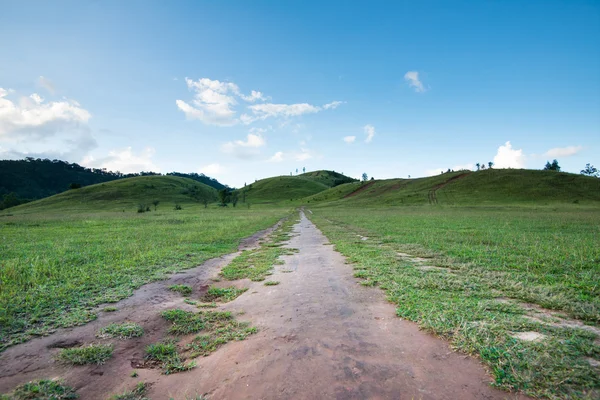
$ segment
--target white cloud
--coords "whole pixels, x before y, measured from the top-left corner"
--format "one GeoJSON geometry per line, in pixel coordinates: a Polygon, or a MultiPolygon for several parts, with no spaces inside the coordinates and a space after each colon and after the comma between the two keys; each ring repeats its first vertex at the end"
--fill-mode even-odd
{"type": "Polygon", "coordinates": [[[261,92],[252,90],[250,95],[248,96],[247,96],[240,94],[240,97],[244,100],[248,102],[254,102],[259,100],[266,101],[267,99],[261,92]]]}
{"type": "Polygon", "coordinates": [[[0,88],[0,144],[3,148],[1,156],[5,158],[13,158],[34,157],[55,159],[59,158],[71,161],[77,161],[98,145],[87,124],[92,115],[75,101],[66,99],[59,101],[47,101],[36,93],[13,100],[8,97],[15,92],[13,90],[0,88]]]}
{"type": "Polygon", "coordinates": [[[266,141],[260,133],[262,130],[258,129],[254,131],[259,133],[257,134],[251,133],[247,135],[246,141],[238,140],[226,143],[221,146],[221,149],[224,153],[231,154],[238,158],[247,159],[251,158],[259,154],[258,148],[266,145],[266,141]]]}
{"type": "Polygon", "coordinates": [[[415,71],[408,71],[404,76],[404,78],[407,82],[409,86],[415,90],[415,92],[425,92],[426,90],[423,85],[419,78],[419,72],[415,71]]]}
{"type": "Polygon", "coordinates": [[[347,143],[349,143],[349,144],[354,142],[356,138],[356,136],[347,136],[343,138],[343,141],[347,143]]]}
{"type": "Polygon", "coordinates": [[[283,152],[279,151],[281,152],[276,152],[272,157],[267,160],[267,161],[272,162],[279,162],[283,161],[283,152]]]}
{"type": "Polygon", "coordinates": [[[267,160],[269,162],[280,162],[290,160],[300,161],[304,161],[313,158],[314,156],[313,152],[308,149],[302,148],[298,151],[286,152],[285,153],[280,151],[275,153],[272,157],[267,160]]]}
{"type": "Polygon", "coordinates": [[[346,103],[342,101],[333,101],[333,102],[323,105],[323,107],[322,107],[324,110],[335,109],[340,105],[346,103]]]}
{"type": "Polygon", "coordinates": [[[155,153],[155,149],[148,147],[142,150],[139,154],[135,154],[132,149],[132,147],[128,147],[109,151],[108,156],[97,159],[90,157],[85,157],[81,164],[96,168],[105,168],[111,171],[119,171],[123,173],[135,173],[143,171],[147,171],[160,172],[159,168],[154,163],[152,159],[155,153]]]}
{"type": "Polygon", "coordinates": [[[264,94],[258,91],[252,90],[250,95],[243,94],[235,83],[202,78],[197,81],[186,78],[186,83],[189,89],[195,93],[192,101],[176,100],[177,107],[185,114],[188,119],[196,119],[208,124],[220,126],[231,126],[241,122],[247,125],[259,120],[263,120],[272,117],[292,117],[336,108],[344,102],[336,101],[320,106],[315,106],[307,103],[291,104],[278,104],[268,103],[256,104],[248,106],[250,113],[242,113],[238,119],[236,107],[239,100],[249,103],[269,100],[264,94]]]}
{"type": "Polygon", "coordinates": [[[575,155],[583,149],[583,146],[567,146],[569,147],[559,148],[553,148],[544,153],[544,156],[554,158],[563,157],[567,157],[575,155]]]}
{"type": "Polygon", "coordinates": [[[499,147],[496,155],[493,160],[495,168],[524,168],[525,162],[525,156],[523,153],[522,149],[515,149],[514,150],[509,140],[504,145],[499,147]]]}
{"type": "Polygon", "coordinates": [[[51,94],[53,95],[57,92],[55,86],[52,81],[51,81],[43,76],[38,77],[38,84],[46,90],[51,94]]]}
{"type": "Polygon", "coordinates": [[[283,104],[265,103],[248,106],[248,108],[252,113],[252,115],[245,114],[241,115],[240,120],[245,124],[249,124],[259,120],[264,120],[268,118],[288,118],[295,117],[307,114],[313,114],[325,110],[335,109],[344,102],[335,101],[334,102],[326,104],[322,106],[317,106],[306,103],[288,104],[283,104]]]}
{"type": "Polygon", "coordinates": [[[367,135],[367,137],[365,140],[366,143],[370,143],[375,135],[375,130],[374,126],[368,124],[363,127],[364,131],[367,135]]]}
{"type": "Polygon", "coordinates": [[[211,163],[213,164],[206,165],[200,168],[198,172],[210,176],[218,174],[224,171],[224,167],[217,163],[211,163]]]}
{"type": "Polygon", "coordinates": [[[20,102],[17,104],[6,98],[10,91],[0,88],[0,138],[8,136],[14,139],[17,136],[37,137],[50,135],[59,131],[85,124],[91,118],[91,114],[76,102],[68,100],[45,103],[43,98],[36,93],[34,93],[28,97],[22,97],[20,102]]]}
{"type": "Polygon", "coordinates": [[[236,113],[232,107],[237,104],[236,96],[240,95],[238,86],[233,83],[225,82],[204,78],[194,81],[188,78],[184,78],[189,89],[195,92],[193,101],[191,105],[182,100],[176,100],[176,104],[181,111],[183,111],[188,119],[197,119],[207,124],[223,126],[228,126],[233,125],[237,122],[235,117],[236,113]]]}

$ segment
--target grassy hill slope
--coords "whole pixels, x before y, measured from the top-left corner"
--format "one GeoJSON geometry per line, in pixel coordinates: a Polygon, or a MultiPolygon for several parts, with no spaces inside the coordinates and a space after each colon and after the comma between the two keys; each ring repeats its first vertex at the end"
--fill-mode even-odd
{"type": "Polygon", "coordinates": [[[335,171],[321,170],[300,174],[299,176],[308,179],[325,184],[326,186],[331,187],[346,183],[355,182],[356,180],[335,171]]]}
{"type": "Polygon", "coordinates": [[[338,186],[306,198],[304,202],[312,204],[316,203],[323,204],[331,202],[352,206],[379,205],[416,205],[429,204],[452,205],[535,204],[541,205],[559,203],[600,204],[600,179],[573,174],[550,171],[503,169],[492,169],[475,172],[466,171],[447,173],[427,178],[378,180],[365,183],[356,182],[338,186]]]}
{"type": "Polygon", "coordinates": [[[329,186],[320,182],[300,176],[278,176],[257,181],[239,190],[238,191],[240,201],[244,200],[249,203],[273,203],[300,199],[323,191],[329,189],[329,186]]]}
{"type": "Polygon", "coordinates": [[[152,202],[157,199],[160,203],[157,208],[166,207],[173,208],[176,203],[181,205],[195,203],[205,198],[211,202],[215,201],[217,197],[215,189],[190,179],[171,176],[143,176],[139,177],[127,178],[71,190],[43,199],[8,209],[4,213],[23,213],[53,211],[76,211],[119,210],[135,211],[140,203],[153,207],[152,202]]]}

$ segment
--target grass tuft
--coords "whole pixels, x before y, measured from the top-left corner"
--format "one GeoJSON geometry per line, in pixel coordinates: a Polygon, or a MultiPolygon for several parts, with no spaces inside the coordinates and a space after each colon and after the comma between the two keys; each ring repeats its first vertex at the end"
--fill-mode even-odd
{"type": "Polygon", "coordinates": [[[87,346],[62,349],[57,356],[57,360],[64,363],[75,365],[96,364],[100,365],[103,364],[112,357],[113,349],[112,344],[92,344],[87,346]]]}
{"type": "Polygon", "coordinates": [[[129,391],[125,391],[124,393],[112,396],[110,400],[149,400],[145,395],[147,391],[149,385],[144,382],[139,382],[135,387],[135,388],[129,391]]]}
{"type": "Polygon", "coordinates": [[[185,296],[189,296],[192,292],[192,287],[188,285],[183,285],[179,284],[177,285],[173,285],[169,286],[169,290],[177,292],[185,296]]]}
{"type": "Polygon", "coordinates": [[[113,323],[102,328],[97,332],[96,336],[100,338],[111,338],[128,339],[142,336],[144,332],[142,327],[135,323],[130,322],[120,323],[122,324],[113,323]]]}
{"type": "Polygon", "coordinates": [[[233,286],[222,288],[212,286],[208,289],[207,293],[200,299],[204,302],[213,302],[217,301],[224,302],[229,302],[233,300],[249,289],[243,288],[239,289],[233,286]]]}
{"type": "Polygon", "coordinates": [[[21,385],[14,389],[14,391],[8,394],[0,395],[0,400],[63,400],[76,399],[79,397],[76,393],[74,389],[64,384],[64,382],[60,380],[36,380],[21,385]]]}
{"type": "Polygon", "coordinates": [[[267,286],[274,286],[279,284],[281,282],[277,281],[268,281],[264,282],[264,285],[267,286]]]}

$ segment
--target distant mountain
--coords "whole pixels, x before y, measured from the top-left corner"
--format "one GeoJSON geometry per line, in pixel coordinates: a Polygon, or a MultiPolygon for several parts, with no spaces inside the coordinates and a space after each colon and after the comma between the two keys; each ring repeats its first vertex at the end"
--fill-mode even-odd
{"type": "Polygon", "coordinates": [[[165,175],[176,176],[191,179],[212,187],[218,190],[224,189],[229,187],[228,186],[220,183],[220,182],[213,178],[211,178],[203,174],[191,173],[186,173],[172,172],[165,175]]]}

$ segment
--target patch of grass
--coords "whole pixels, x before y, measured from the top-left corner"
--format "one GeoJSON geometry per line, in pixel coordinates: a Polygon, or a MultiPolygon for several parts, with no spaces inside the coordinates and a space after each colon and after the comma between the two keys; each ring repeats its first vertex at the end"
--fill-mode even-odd
{"type": "Polygon", "coordinates": [[[220,288],[212,286],[208,290],[206,294],[202,298],[202,302],[213,302],[217,301],[224,302],[228,302],[233,300],[249,289],[243,288],[239,289],[233,286],[224,288],[220,288]]]}
{"type": "Polygon", "coordinates": [[[284,263],[280,258],[280,256],[293,254],[298,250],[280,247],[290,239],[290,233],[295,223],[294,218],[289,218],[279,226],[280,227],[271,234],[270,239],[267,243],[263,243],[258,249],[245,251],[239,256],[221,270],[220,274],[224,279],[233,280],[248,278],[254,281],[263,281],[270,273],[274,265],[280,265],[284,263]]]}
{"type": "MultiPolygon", "coordinates": [[[[162,317],[173,323],[168,332],[179,335],[202,332],[202,334],[194,338],[191,343],[186,346],[187,358],[194,358],[201,355],[208,355],[227,342],[234,340],[243,340],[249,335],[257,332],[256,327],[251,327],[249,323],[236,321],[231,312],[207,311],[193,312],[177,309],[162,312],[162,317]]],[[[147,352],[149,358],[163,363],[163,369],[173,372],[173,366],[184,366],[181,354],[177,352],[177,347],[174,341],[156,344],[148,347],[147,352]]]]}
{"type": "Polygon", "coordinates": [[[277,281],[268,281],[264,282],[264,285],[267,286],[274,286],[279,284],[281,282],[277,281]]]}
{"type": "Polygon", "coordinates": [[[221,346],[230,341],[237,340],[244,340],[250,335],[258,332],[257,328],[250,326],[248,322],[242,322],[236,321],[230,313],[224,313],[223,317],[215,320],[204,330],[204,334],[196,336],[186,348],[191,352],[190,357],[196,357],[200,355],[206,356],[215,351],[221,346]]]}
{"type": "Polygon", "coordinates": [[[138,377],[139,374],[138,374],[137,370],[133,370],[130,375],[130,377],[134,378],[138,377]]]}
{"type": "Polygon", "coordinates": [[[191,305],[197,305],[198,303],[197,301],[186,298],[184,299],[184,303],[191,305]]]}
{"type": "Polygon", "coordinates": [[[74,365],[96,364],[100,365],[103,364],[112,357],[113,349],[112,344],[92,344],[86,346],[62,349],[57,356],[58,361],[74,365]]]}
{"type": "Polygon", "coordinates": [[[201,303],[196,306],[199,308],[216,308],[219,306],[214,302],[210,302],[212,303],[201,303]]]}
{"type": "Polygon", "coordinates": [[[168,341],[166,342],[158,343],[150,345],[146,348],[146,358],[149,360],[155,361],[159,363],[162,369],[163,373],[167,375],[175,373],[187,371],[193,369],[196,365],[194,361],[185,363],[178,351],[176,343],[173,341],[168,341]]]}
{"type": "Polygon", "coordinates": [[[184,285],[178,284],[177,285],[173,285],[169,286],[169,290],[177,292],[185,296],[189,296],[192,292],[192,287],[188,285],[184,285]]]}
{"type": "Polygon", "coordinates": [[[450,341],[453,347],[466,353],[478,355],[492,372],[495,385],[504,389],[521,391],[534,396],[552,398],[592,398],[600,392],[600,377],[586,358],[600,359],[600,348],[593,333],[572,327],[560,327],[528,319],[526,310],[518,303],[534,303],[596,326],[600,321],[600,289],[597,278],[600,274],[600,249],[596,244],[600,229],[600,214],[599,210],[564,209],[474,208],[432,209],[403,207],[395,209],[363,209],[327,208],[312,209],[315,214],[307,214],[354,267],[356,276],[367,286],[377,286],[386,291],[388,299],[397,305],[397,316],[417,322],[424,329],[450,341]],[[542,341],[532,342],[516,339],[514,333],[531,331],[547,336],[542,341]],[[404,253],[425,258],[416,261],[398,254],[404,253]],[[516,299],[513,303],[502,302],[500,298],[516,299]],[[368,236],[369,240],[363,242],[358,235],[368,236]],[[422,268],[426,265],[446,268],[422,268]]]}
{"type": "MultiPolygon", "coordinates": [[[[199,203],[186,203],[185,210],[175,211],[166,206],[156,212],[137,214],[134,208],[123,210],[123,205],[108,195],[103,201],[90,204],[70,198],[56,199],[42,208],[15,208],[10,217],[0,218],[2,237],[0,241],[0,283],[0,352],[9,346],[26,341],[33,337],[50,334],[58,328],[81,325],[96,319],[95,308],[104,303],[113,303],[129,296],[143,284],[164,279],[171,273],[196,266],[209,259],[236,251],[240,240],[272,225],[289,213],[289,209],[254,207],[250,210],[235,208],[206,209],[199,203]]],[[[141,187],[131,184],[122,190],[135,192],[141,187]]]]}
{"type": "Polygon", "coordinates": [[[144,332],[142,327],[135,323],[130,322],[120,323],[122,324],[113,323],[102,328],[97,332],[96,336],[100,338],[111,338],[128,339],[142,336],[144,332]]]}
{"type": "Polygon", "coordinates": [[[61,400],[76,399],[79,397],[76,393],[74,389],[64,384],[64,382],[60,380],[35,380],[21,385],[14,389],[14,391],[8,394],[0,395],[0,400],[61,400]]]}
{"type": "Polygon", "coordinates": [[[122,394],[114,395],[110,398],[113,400],[149,400],[145,395],[147,391],[149,385],[144,382],[139,382],[132,391],[126,391],[122,394]]]}
{"type": "Polygon", "coordinates": [[[113,306],[108,306],[104,308],[103,311],[108,312],[114,312],[118,311],[118,308],[113,306]]]}

